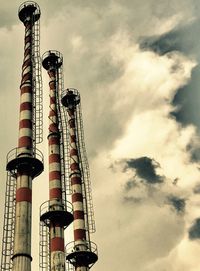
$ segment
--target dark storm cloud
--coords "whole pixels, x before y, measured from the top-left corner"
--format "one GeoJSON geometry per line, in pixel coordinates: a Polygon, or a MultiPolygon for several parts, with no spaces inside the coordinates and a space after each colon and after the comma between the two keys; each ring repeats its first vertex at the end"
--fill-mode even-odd
{"type": "Polygon", "coordinates": [[[199,147],[195,147],[195,145],[193,144],[188,144],[188,147],[187,145],[186,149],[190,154],[190,158],[191,162],[196,162],[200,161],[200,149],[199,147]]]}
{"type": "Polygon", "coordinates": [[[186,199],[177,197],[178,196],[170,195],[167,199],[169,204],[174,208],[177,213],[184,213],[186,204],[186,199]]]}
{"type": "Polygon", "coordinates": [[[140,178],[144,180],[146,183],[151,184],[162,183],[164,179],[164,177],[157,174],[155,169],[159,167],[159,165],[155,160],[148,157],[141,157],[139,158],[126,160],[124,170],[130,169],[134,169],[136,171],[136,175],[140,178]]]}
{"type": "Polygon", "coordinates": [[[200,239],[200,218],[198,218],[192,223],[194,224],[190,227],[189,232],[189,239],[192,240],[200,239]]]}
{"type": "MultiPolygon", "coordinates": [[[[200,99],[199,82],[200,67],[198,64],[193,70],[189,84],[179,89],[174,97],[173,102],[172,102],[177,108],[178,109],[174,111],[170,114],[177,119],[176,120],[184,125],[193,124],[200,130],[200,108],[199,103],[200,99]]],[[[194,159],[196,159],[198,154],[198,160],[199,158],[199,154],[193,152],[192,155],[194,159]]]]}
{"type": "Polygon", "coordinates": [[[154,52],[160,55],[163,55],[167,53],[172,51],[177,50],[176,38],[175,40],[173,40],[174,32],[171,32],[167,34],[162,36],[155,36],[146,38],[142,38],[140,44],[140,49],[145,50],[149,50],[154,52]]]}
{"type": "MultiPolygon", "coordinates": [[[[166,206],[170,206],[172,211],[179,215],[183,215],[185,212],[186,203],[186,199],[173,194],[169,194],[167,191],[168,184],[167,182],[162,186],[155,186],[155,184],[163,183],[166,177],[157,174],[156,171],[157,168],[161,166],[154,159],[147,157],[142,157],[135,159],[130,159],[123,161],[124,164],[123,169],[125,171],[130,170],[134,170],[134,176],[125,183],[123,193],[123,202],[126,203],[138,204],[144,202],[148,199],[151,199],[154,203],[156,205],[164,209],[166,206]]],[[[179,178],[177,178],[171,183],[176,184],[179,178]]]]}
{"type": "MultiPolygon", "coordinates": [[[[150,50],[160,55],[163,55],[174,51],[178,51],[190,57],[194,57],[199,64],[200,60],[200,50],[199,46],[200,28],[200,20],[196,20],[191,23],[184,26],[178,28],[164,35],[145,38],[141,39],[140,46],[143,50],[150,50]]],[[[190,82],[186,85],[177,90],[176,94],[172,102],[176,109],[171,114],[175,119],[183,125],[192,124],[198,127],[200,132],[200,108],[199,104],[200,98],[200,93],[199,88],[200,82],[199,78],[200,72],[200,66],[198,65],[193,69],[190,82]]],[[[197,157],[197,153],[193,153],[194,159],[197,157]]],[[[176,66],[175,69],[171,71],[176,72],[176,66]]],[[[200,155],[198,153],[198,161],[200,155]]]]}
{"type": "Polygon", "coordinates": [[[194,54],[198,54],[199,48],[199,41],[200,29],[199,25],[200,21],[199,20],[195,20],[195,21],[189,24],[182,26],[180,26],[165,34],[159,36],[145,37],[141,38],[140,44],[140,48],[144,50],[150,50],[155,52],[161,55],[174,51],[179,51],[188,55],[189,54],[193,55],[194,54]]]}

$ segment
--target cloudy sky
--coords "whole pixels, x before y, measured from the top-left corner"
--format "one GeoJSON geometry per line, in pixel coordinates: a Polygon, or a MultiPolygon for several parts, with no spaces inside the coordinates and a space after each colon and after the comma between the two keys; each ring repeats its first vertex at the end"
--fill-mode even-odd
{"type": "MultiPolygon", "coordinates": [[[[200,41],[200,2],[196,0],[112,0],[67,0],[38,0],[41,10],[41,54],[50,49],[55,49],[61,52],[64,58],[64,75],[65,87],[74,87],[79,89],[82,98],[85,138],[90,166],[96,224],[97,231],[90,239],[98,244],[99,260],[92,269],[98,271],[102,270],[151,271],[196,271],[200,269],[199,257],[200,251],[200,120],[200,76],[200,41]]],[[[0,1],[0,99],[1,103],[0,110],[0,177],[1,229],[2,225],[6,174],[6,153],[17,145],[19,100],[19,89],[23,56],[24,25],[18,19],[17,12],[21,1],[0,1]]],[[[33,182],[33,268],[38,269],[39,207],[48,197],[48,169],[46,164],[45,172],[33,182]]],[[[46,155],[47,143],[47,102],[45,102],[44,129],[44,143],[37,147],[46,155]]],[[[43,79],[44,100],[48,101],[48,78],[44,70],[43,79]]],[[[66,233],[66,244],[72,236],[66,233]]]]}

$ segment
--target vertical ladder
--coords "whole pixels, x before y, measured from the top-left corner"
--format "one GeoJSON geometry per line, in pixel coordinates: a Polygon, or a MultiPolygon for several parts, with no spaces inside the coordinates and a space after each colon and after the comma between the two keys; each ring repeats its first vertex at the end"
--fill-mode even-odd
{"type": "Polygon", "coordinates": [[[71,185],[69,177],[70,173],[69,166],[70,168],[69,153],[69,132],[67,126],[67,119],[66,110],[64,110],[64,108],[60,106],[61,104],[61,95],[63,91],[63,84],[64,86],[63,77],[63,73],[62,68],[61,66],[58,70],[57,78],[58,82],[57,87],[58,85],[57,93],[56,91],[57,98],[56,96],[57,106],[57,111],[59,123],[60,139],[60,144],[61,164],[61,171],[62,185],[63,199],[67,200],[66,199],[67,195],[71,194],[71,185]]]}
{"type": "Polygon", "coordinates": [[[13,248],[14,240],[15,220],[15,214],[16,202],[15,198],[16,190],[16,177],[15,175],[11,175],[10,172],[7,172],[6,190],[5,195],[4,219],[3,232],[2,252],[1,261],[1,271],[10,271],[12,268],[12,264],[13,248]]]}
{"type": "Polygon", "coordinates": [[[93,207],[92,196],[91,186],[90,175],[89,166],[87,157],[85,144],[84,137],[83,120],[81,110],[81,102],[76,108],[75,120],[77,129],[76,128],[77,138],[77,142],[80,161],[80,166],[82,177],[82,182],[83,194],[84,204],[85,216],[87,229],[86,230],[90,232],[88,233],[93,233],[96,231],[95,224],[93,207]]]}
{"type": "Polygon", "coordinates": [[[40,235],[39,252],[39,266],[41,271],[50,271],[50,261],[49,244],[49,229],[46,224],[42,221],[40,221],[40,235]]]}
{"type": "Polygon", "coordinates": [[[34,24],[32,28],[32,71],[33,75],[32,76],[33,98],[33,110],[32,115],[33,113],[33,150],[35,150],[35,145],[41,143],[43,139],[43,106],[42,85],[41,67],[40,48],[40,20],[39,20],[34,23],[34,24]]]}

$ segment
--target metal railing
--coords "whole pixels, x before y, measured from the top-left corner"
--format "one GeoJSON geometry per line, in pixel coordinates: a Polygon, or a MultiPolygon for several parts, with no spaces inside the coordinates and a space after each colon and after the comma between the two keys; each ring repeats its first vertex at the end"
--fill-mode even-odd
{"type": "MultiPolygon", "coordinates": [[[[65,248],[66,250],[66,255],[68,255],[76,251],[79,251],[80,244],[77,244],[77,241],[73,241],[69,243],[68,243],[65,248]]],[[[84,241],[84,245],[85,249],[82,250],[85,251],[89,251],[95,253],[97,256],[98,254],[97,246],[94,242],[90,241],[84,241]]],[[[82,243],[81,245],[83,246],[82,243]]]]}
{"type": "Polygon", "coordinates": [[[44,159],[43,160],[43,155],[41,151],[37,149],[27,149],[26,151],[24,147],[21,148],[14,148],[10,151],[8,152],[7,157],[7,163],[8,163],[14,159],[21,157],[25,157],[30,156],[28,157],[33,157],[41,161],[42,163],[44,159]]]}
{"type": "Polygon", "coordinates": [[[71,203],[68,201],[61,200],[63,201],[61,202],[57,202],[56,204],[56,200],[52,199],[52,200],[45,201],[40,207],[40,216],[41,216],[50,211],[59,210],[66,211],[70,213],[74,212],[73,211],[73,208],[71,203]]]}

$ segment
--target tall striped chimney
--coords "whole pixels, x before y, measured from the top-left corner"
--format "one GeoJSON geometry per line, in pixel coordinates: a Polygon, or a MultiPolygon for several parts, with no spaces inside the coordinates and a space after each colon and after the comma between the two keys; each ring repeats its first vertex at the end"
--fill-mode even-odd
{"type": "MultiPolygon", "coordinates": [[[[3,240],[7,238],[7,247],[3,247],[1,270],[24,271],[31,271],[31,263],[32,259],[31,254],[31,241],[32,197],[32,180],[43,171],[43,157],[40,151],[36,149],[35,145],[37,142],[36,131],[36,92],[37,91],[36,83],[41,84],[36,80],[42,80],[37,76],[39,75],[35,70],[38,63],[36,59],[38,52],[38,43],[35,41],[38,36],[38,21],[40,17],[40,9],[38,5],[31,1],[29,1],[22,4],[19,9],[19,18],[23,23],[25,27],[24,59],[22,67],[22,76],[20,88],[20,104],[19,127],[18,147],[10,151],[7,157],[7,166],[8,176],[7,185],[10,186],[8,190],[9,195],[13,193],[13,197],[7,197],[8,201],[6,201],[4,227],[4,235],[3,240]],[[12,204],[13,210],[6,208],[12,204]],[[10,237],[11,243],[9,248],[9,235],[10,237]],[[10,264],[7,263],[10,256],[10,264]],[[15,192],[11,191],[13,188],[15,192]],[[10,225],[11,220],[13,224],[10,225]],[[8,251],[10,247],[10,253],[8,251]],[[16,203],[11,203],[13,201],[16,203]]],[[[39,90],[39,95],[41,94],[41,90],[39,90]]]]}

